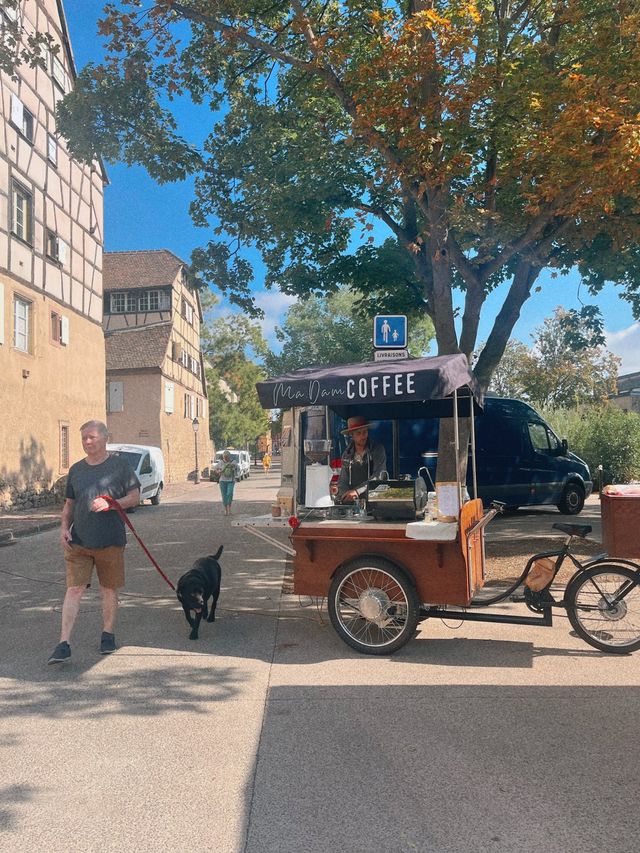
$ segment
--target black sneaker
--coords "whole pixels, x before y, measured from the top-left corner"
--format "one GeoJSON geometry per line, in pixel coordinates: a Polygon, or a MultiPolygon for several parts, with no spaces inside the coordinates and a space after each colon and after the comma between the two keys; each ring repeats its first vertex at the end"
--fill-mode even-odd
{"type": "Polygon", "coordinates": [[[101,643],[100,650],[102,655],[114,653],[116,649],[115,638],[113,633],[103,632],[101,636],[101,643]]]}
{"type": "Polygon", "coordinates": [[[71,657],[71,650],[68,642],[64,641],[57,645],[48,660],[48,664],[52,664],[69,661],[71,657]]]}

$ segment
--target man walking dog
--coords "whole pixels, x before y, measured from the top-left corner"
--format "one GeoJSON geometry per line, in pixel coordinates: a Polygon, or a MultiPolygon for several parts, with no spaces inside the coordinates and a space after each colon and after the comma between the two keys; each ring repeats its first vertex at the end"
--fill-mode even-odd
{"type": "Polygon", "coordinates": [[[124,523],[116,511],[111,510],[103,495],[116,499],[124,509],[136,506],[140,499],[140,483],[129,463],[121,457],[109,454],[106,448],[108,433],[106,424],[93,419],[81,426],[82,445],[87,457],[71,466],[67,479],[66,498],[62,513],[60,535],[66,566],[67,589],[63,604],[60,640],[47,662],[53,664],[70,660],[71,652],[69,642],[82,597],[90,583],[94,565],[97,571],[102,601],[103,627],[100,648],[102,655],[116,651],[114,625],[118,603],[117,590],[124,585],[124,550],[126,539],[124,523]]]}

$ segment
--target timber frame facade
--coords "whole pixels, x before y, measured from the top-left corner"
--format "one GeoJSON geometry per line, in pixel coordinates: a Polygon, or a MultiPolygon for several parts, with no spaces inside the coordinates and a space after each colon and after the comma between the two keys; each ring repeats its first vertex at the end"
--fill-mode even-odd
{"type": "Polygon", "coordinates": [[[18,24],[23,40],[36,31],[50,34],[58,50],[46,52],[44,68],[19,64],[15,77],[0,72],[0,371],[0,510],[35,506],[53,501],[55,484],[67,473],[70,464],[83,455],[78,427],[90,418],[105,419],[105,358],[102,319],[103,194],[107,178],[102,164],[96,161],[89,166],[74,161],[56,132],[55,105],[73,85],[76,74],[62,0],[21,0],[16,7],[0,6],[0,25],[4,34],[7,26],[18,24]]]}
{"type": "Polygon", "coordinates": [[[104,253],[105,302],[103,323],[105,332],[107,385],[107,422],[112,442],[151,445],[161,447],[165,462],[165,483],[175,483],[194,478],[196,453],[199,471],[209,466],[213,450],[209,436],[209,410],[204,365],[200,345],[200,329],[203,317],[198,291],[192,282],[187,264],[168,249],[104,253]],[[197,418],[198,430],[194,432],[193,423],[197,418]]]}

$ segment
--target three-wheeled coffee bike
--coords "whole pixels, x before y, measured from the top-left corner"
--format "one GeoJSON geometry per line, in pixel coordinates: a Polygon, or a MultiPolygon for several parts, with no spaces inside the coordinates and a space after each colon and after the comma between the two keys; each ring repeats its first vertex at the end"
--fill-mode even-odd
{"type": "MultiPolygon", "coordinates": [[[[559,548],[530,557],[517,580],[497,595],[480,594],[486,578],[485,528],[501,507],[485,507],[477,496],[474,416],[484,403],[464,354],[381,363],[377,362],[298,370],[256,385],[263,408],[289,410],[283,437],[283,488],[272,515],[240,521],[247,530],[288,552],[292,562],[294,594],[326,599],[332,626],[347,644],[364,654],[387,655],[399,649],[413,636],[419,622],[433,617],[551,627],[553,609],[564,608],[576,633],[594,648],[611,653],[629,653],[640,648],[640,567],[631,558],[640,556],[640,537],[636,553],[604,554],[582,562],[571,552],[575,542],[591,532],[591,527],[569,521],[552,525],[565,537],[559,548]],[[332,418],[346,419],[355,414],[364,415],[368,423],[385,426],[389,442],[387,470],[370,482],[361,502],[337,506],[330,497],[330,459],[323,457],[336,435],[328,435],[332,418]],[[440,483],[423,458],[436,456],[431,449],[416,460],[415,473],[398,471],[403,439],[415,425],[430,419],[450,419],[451,451],[458,461],[468,448],[470,497],[460,477],[440,483]],[[506,600],[520,600],[530,612],[523,615],[487,612],[490,606],[506,600]],[[568,560],[575,570],[560,597],[554,582],[560,569],[568,560]],[[290,523],[290,546],[278,541],[267,528],[290,523]],[[436,494],[437,514],[426,513],[430,483],[436,494]]],[[[608,529],[615,524],[616,513],[638,513],[638,503],[607,507],[608,529]]]]}

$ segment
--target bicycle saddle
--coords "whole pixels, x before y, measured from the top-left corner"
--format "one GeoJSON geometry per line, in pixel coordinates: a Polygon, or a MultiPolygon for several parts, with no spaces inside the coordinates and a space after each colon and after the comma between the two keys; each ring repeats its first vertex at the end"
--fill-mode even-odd
{"type": "Polygon", "coordinates": [[[556,523],[552,524],[552,529],[557,529],[569,535],[584,538],[593,530],[591,525],[556,523]]]}

